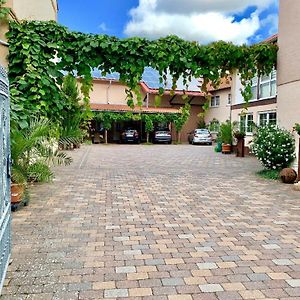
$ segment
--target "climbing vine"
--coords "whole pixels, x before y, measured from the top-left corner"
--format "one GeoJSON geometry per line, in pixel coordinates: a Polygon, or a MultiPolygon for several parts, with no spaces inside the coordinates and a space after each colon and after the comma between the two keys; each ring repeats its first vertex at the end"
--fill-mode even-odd
{"type": "Polygon", "coordinates": [[[7,0],[0,0],[0,22],[6,22],[8,21],[8,17],[10,12],[10,8],[4,6],[7,2],[7,0]]]}
{"type": "MultiPolygon", "coordinates": [[[[254,75],[269,73],[276,64],[277,46],[269,44],[262,44],[250,46],[238,46],[220,41],[207,45],[200,45],[195,42],[189,42],[174,36],[170,36],[153,41],[142,38],[119,39],[111,36],[85,34],[71,31],[53,21],[47,22],[32,21],[19,23],[11,22],[8,36],[10,48],[9,61],[9,75],[11,86],[13,116],[25,126],[28,116],[36,114],[42,115],[52,119],[59,120],[65,105],[64,100],[61,96],[61,86],[64,75],[68,72],[81,77],[81,87],[85,102],[88,103],[88,95],[92,85],[91,69],[98,68],[104,74],[112,72],[120,72],[120,80],[128,86],[127,95],[128,105],[132,107],[137,104],[141,105],[142,101],[139,91],[139,84],[145,67],[151,67],[159,71],[161,84],[167,81],[167,72],[173,77],[172,89],[176,89],[176,82],[182,75],[184,84],[188,84],[192,77],[204,77],[202,90],[206,92],[206,86],[209,81],[216,87],[219,83],[221,78],[238,69],[243,83],[246,87],[243,93],[246,102],[251,98],[250,82],[254,75]],[[138,95],[136,102],[134,94],[138,95]]],[[[162,87],[159,92],[163,94],[162,87]]]]}

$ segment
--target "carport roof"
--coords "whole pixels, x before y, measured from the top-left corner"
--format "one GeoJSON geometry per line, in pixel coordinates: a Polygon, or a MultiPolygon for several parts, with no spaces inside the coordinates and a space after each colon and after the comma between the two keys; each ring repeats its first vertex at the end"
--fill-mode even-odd
{"type": "Polygon", "coordinates": [[[105,111],[120,112],[124,112],[145,113],[179,113],[180,111],[179,109],[175,108],[154,107],[143,107],[135,106],[133,109],[126,105],[105,104],[99,104],[91,103],[90,106],[91,106],[91,110],[96,111],[105,111]]]}

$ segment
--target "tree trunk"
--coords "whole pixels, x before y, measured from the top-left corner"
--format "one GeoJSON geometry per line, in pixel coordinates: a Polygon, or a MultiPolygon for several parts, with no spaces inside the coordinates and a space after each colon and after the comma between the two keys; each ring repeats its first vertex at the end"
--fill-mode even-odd
{"type": "Polygon", "coordinates": [[[181,141],[181,133],[179,130],[177,133],[177,143],[180,143],[181,141]]]}
{"type": "Polygon", "coordinates": [[[148,145],[149,141],[149,132],[147,132],[147,138],[146,136],[147,142],[148,145]]]}
{"type": "Polygon", "coordinates": [[[105,129],[105,144],[108,144],[108,138],[107,129],[105,129]]]}

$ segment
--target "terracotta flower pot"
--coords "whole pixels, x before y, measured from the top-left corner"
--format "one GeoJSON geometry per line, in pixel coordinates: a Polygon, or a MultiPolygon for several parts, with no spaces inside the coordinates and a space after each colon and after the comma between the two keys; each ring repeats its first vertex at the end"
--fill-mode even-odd
{"type": "Polygon", "coordinates": [[[14,204],[20,203],[22,201],[22,197],[24,193],[24,185],[12,183],[11,186],[11,203],[14,204]]]}
{"type": "Polygon", "coordinates": [[[222,144],[222,153],[227,154],[231,153],[231,145],[229,144],[222,144]]]}

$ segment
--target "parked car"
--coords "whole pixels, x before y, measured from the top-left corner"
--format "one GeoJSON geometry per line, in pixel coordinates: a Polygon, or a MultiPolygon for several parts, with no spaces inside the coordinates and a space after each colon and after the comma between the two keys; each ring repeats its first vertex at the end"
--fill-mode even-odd
{"type": "Polygon", "coordinates": [[[168,128],[164,128],[162,129],[158,129],[154,131],[154,133],[153,142],[156,143],[162,142],[170,144],[172,143],[172,137],[171,132],[168,128]]]}
{"type": "Polygon", "coordinates": [[[124,130],[121,135],[121,142],[126,143],[132,142],[134,143],[138,143],[140,142],[139,135],[138,131],[134,129],[129,128],[129,129],[124,130]]]}
{"type": "Polygon", "coordinates": [[[208,129],[196,129],[195,130],[189,133],[188,140],[190,144],[205,144],[212,145],[212,136],[208,129]]]}

